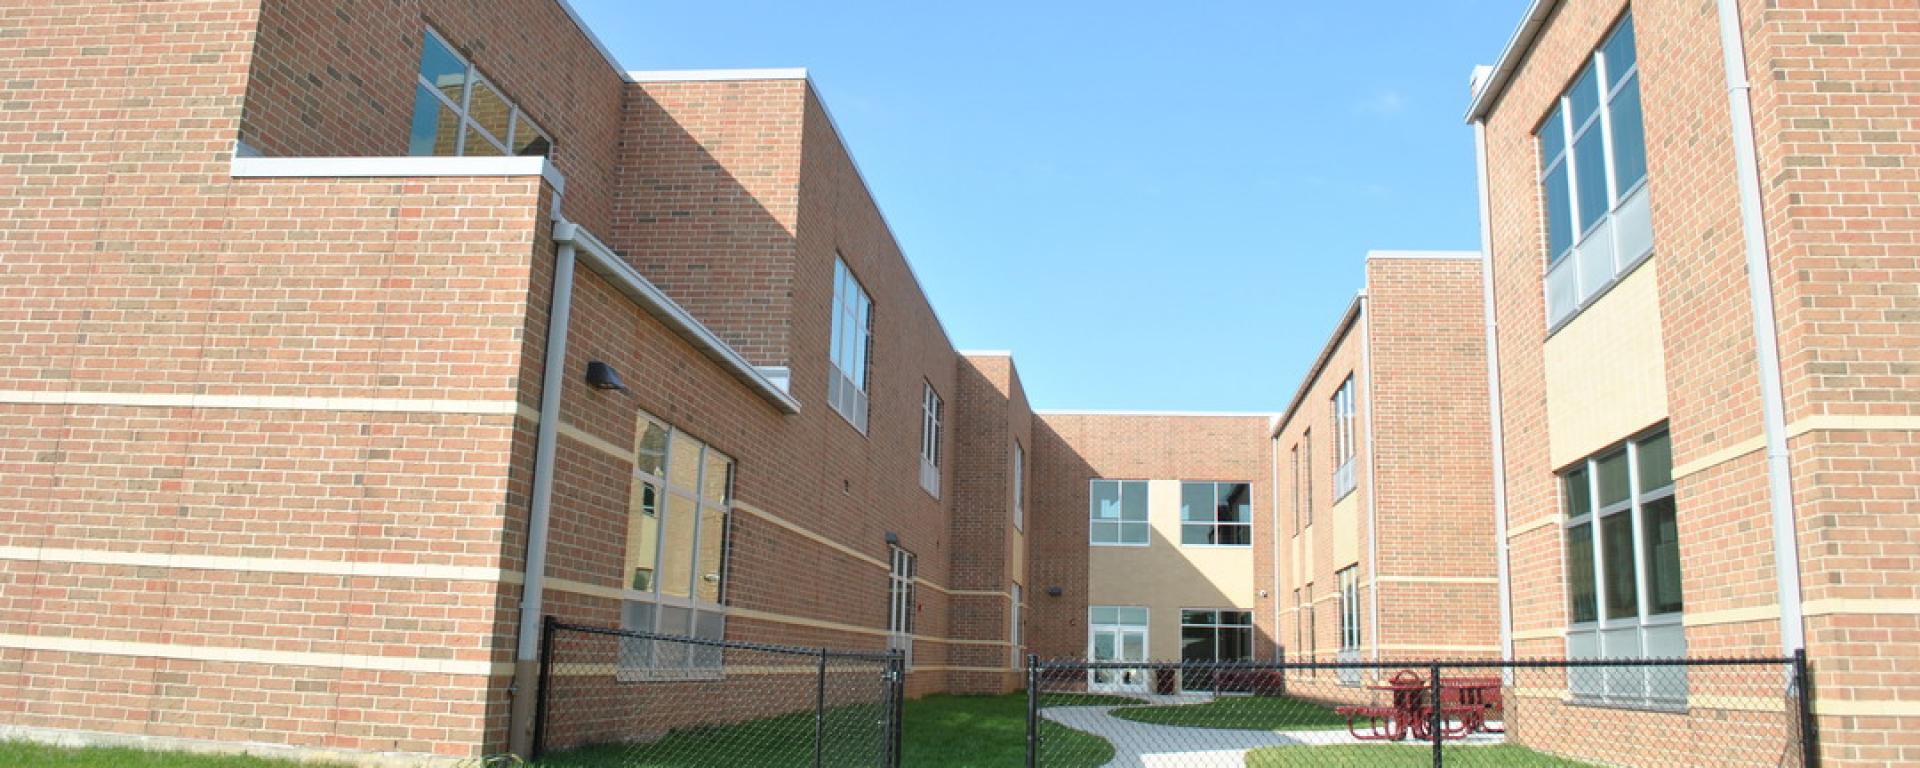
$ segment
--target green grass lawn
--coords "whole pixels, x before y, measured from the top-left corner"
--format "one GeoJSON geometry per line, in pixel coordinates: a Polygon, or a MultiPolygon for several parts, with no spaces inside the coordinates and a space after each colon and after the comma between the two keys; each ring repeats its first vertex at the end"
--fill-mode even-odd
{"type": "Polygon", "coordinates": [[[1152,724],[1216,729],[1262,730],[1271,731],[1345,729],[1346,718],[1336,714],[1331,707],[1282,696],[1224,696],[1203,704],[1136,707],[1117,709],[1111,714],[1123,719],[1152,724]]]}
{"type": "MultiPolygon", "coordinates": [[[[1247,768],[1287,768],[1330,765],[1364,765],[1370,768],[1429,768],[1433,765],[1431,745],[1379,744],[1324,746],[1285,746],[1256,749],[1247,755],[1247,768]]],[[[1500,766],[1504,768],[1593,768],[1587,764],[1547,755],[1514,745],[1492,745],[1488,746],[1446,746],[1446,761],[1467,765],[1500,766]]]]}
{"type": "MultiPolygon", "coordinates": [[[[722,727],[683,729],[648,744],[589,747],[552,755],[539,762],[537,768],[585,768],[589,766],[620,766],[624,768],[747,768],[813,765],[813,713],[802,713],[722,727]]],[[[1024,763],[1026,698],[1024,692],[999,696],[932,695],[905,703],[902,765],[959,768],[1020,765],[1024,763]]],[[[1088,761],[1072,768],[1092,768],[1111,760],[1114,750],[1104,740],[1045,721],[1041,737],[1088,761]]],[[[866,764],[879,753],[877,743],[831,738],[824,764],[866,764]]],[[[829,712],[828,733],[878,735],[870,721],[874,713],[870,707],[829,712]]],[[[1135,703],[1134,699],[1083,695],[1048,695],[1046,706],[1062,706],[1135,703]]]]}
{"type": "Polygon", "coordinates": [[[115,748],[60,748],[33,743],[0,741],[0,766],[11,768],[328,768],[320,763],[300,763],[243,756],[214,755],[174,752],[156,752],[115,748]]]}

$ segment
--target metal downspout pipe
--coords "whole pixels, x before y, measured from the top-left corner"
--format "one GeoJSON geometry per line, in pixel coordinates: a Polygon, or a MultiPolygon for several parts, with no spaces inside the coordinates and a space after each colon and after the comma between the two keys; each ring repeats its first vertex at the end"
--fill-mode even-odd
{"type": "Polygon", "coordinates": [[[549,311],[534,470],[530,504],[511,714],[510,750],[525,757],[531,745],[532,714],[538,693],[536,683],[540,645],[547,549],[557,439],[576,258],[569,222],[556,220],[554,238],[558,243],[549,311]]]}
{"type": "MultiPolygon", "coordinates": [[[[1503,659],[1514,658],[1507,491],[1504,443],[1504,421],[1492,263],[1493,258],[1490,193],[1487,165],[1486,130],[1484,119],[1473,120],[1480,227],[1485,341],[1484,348],[1487,364],[1496,559],[1500,645],[1503,659]]],[[[1477,67],[1473,74],[1472,89],[1477,93],[1491,73],[1491,67],[1477,67]]]]}
{"type": "Polygon", "coordinates": [[[1781,642],[1785,655],[1804,648],[1801,583],[1789,451],[1786,440],[1785,411],[1766,232],[1744,46],[1736,0],[1716,0],[1736,165],[1742,237],[1763,409],[1763,425],[1781,642]]]}

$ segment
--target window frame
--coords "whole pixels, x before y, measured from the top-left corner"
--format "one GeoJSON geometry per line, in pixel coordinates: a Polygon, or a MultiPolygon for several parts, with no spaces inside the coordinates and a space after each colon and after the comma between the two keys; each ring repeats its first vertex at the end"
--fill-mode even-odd
{"type": "Polygon", "coordinates": [[[1013,525],[1016,531],[1024,532],[1024,501],[1026,493],[1025,485],[1026,463],[1026,457],[1023,445],[1016,437],[1013,441],[1013,480],[1012,484],[1013,498],[1012,504],[1013,512],[1013,525]]]}
{"type": "MultiPolygon", "coordinates": [[[[1671,472],[1671,429],[1663,423],[1605,448],[1561,469],[1555,476],[1562,496],[1560,538],[1569,658],[1634,659],[1674,655],[1647,651],[1657,633],[1670,642],[1677,641],[1684,655],[1685,595],[1681,596],[1678,610],[1654,613],[1648,556],[1648,507],[1675,499],[1677,483],[1671,472]],[[1633,616],[1611,617],[1605,522],[1626,515],[1632,566],[1633,616]],[[1589,548],[1594,619],[1575,621],[1573,532],[1584,525],[1589,548]],[[1653,488],[1643,488],[1641,453],[1646,446],[1665,439],[1668,459],[1667,483],[1653,488]],[[1625,498],[1602,505],[1601,464],[1617,457],[1624,463],[1627,485],[1625,498]],[[1574,494],[1585,492],[1586,509],[1574,515],[1574,494]],[[1610,646],[1630,636],[1632,650],[1620,651],[1610,646]],[[1571,479],[1577,473],[1583,475],[1584,489],[1574,488],[1571,479]],[[1575,646],[1591,642],[1592,653],[1576,653],[1575,646]]],[[[1678,696],[1654,694],[1645,670],[1569,671],[1569,699],[1585,703],[1668,710],[1686,707],[1684,670],[1661,673],[1668,678],[1680,673],[1678,696]],[[1638,684],[1643,693],[1622,695],[1612,692],[1616,686],[1638,684]],[[1640,674],[1637,682],[1627,677],[1640,674]]],[[[1683,579],[1677,569],[1672,578],[1683,579]]]]}
{"type": "Polygon", "coordinates": [[[1255,659],[1253,611],[1234,608],[1180,608],[1179,623],[1182,662],[1199,661],[1186,659],[1187,630],[1201,630],[1209,633],[1212,644],[1212,656],[1204,661],[1219,662],[1246,662],[1255,659]],[[1221,653],[1222,643],[1228,632],[1243,632],[1245,636],[1246,655],[1241,658],[1226,659],[1221,653]],[[1245,623],[1227,623],[1222,620],[1228,614],[1245,615],[1245,623]],[[1208,614],[1211,621],[1200,623],[1189,622],[1189,614],[1208,614]]]}
{"type": "MultiPolygon", "coordinates": [[[[473,156],[466,149],[468,135],[478,135],[489,143],[501,157],[526,156],[554,157],[556,145],[550,134],[526,113],[519,103],[508,97],[502,89],[478,70],[477,66],[442,34],[430,26],[424,26],[421,55],[423,61],[429,40],[437,41],[440,47],[465,66],[460,102],[456,103],[443,92],[438,84],[430,82],[421,70],[421,61],[415,61],[417,93],[422,90],[433,95],[443,107],[452,110],[457,124],[454,156],[473,156]],[[475,83],[485,84],[508,108],[507,136],[497,137],[470,114],[475,83]],[[546,140],[546,152],[519,155],[512,148],[516,145],[515,138],[523,122],[541,138],[546,140]]],[[[409,155],[413,153],[409,134],[409,155]]],[[[410,133],[412,123],[415,115],[409,119],[410,133]]],[[[414,156],[443,156],[430,154],[414,156]]]]}
{"type": "Polygon", "coordinates": [[[1228,481],[1180,481],[1180,538],[1177,546],[1185,548],[1209,548],[1242,549],[1251,547],[1253,540],[1253,496],[1250,482],[1228,481]],[[1245,521],[1221,521],[1216,518],[1207,520],[1190,518],[1187,503],[1187,490],[1189,486],[1199,487],[1203,485],[1211,487],[1213,503],[1212,509],[1217,512],[1223,499],[1222,492],[1224,487],[1244,486],[1247,490],[1246,499],[1247,517],[1245,521]],[[1211,528],[1215,543],[1188,543],[1186,534],[1189,527],[1211,528]],[[1217,543],[1221,532],[1226,528],[1242,529],[1245,533],[1245,543],[1217,543]]]}
{"type": "Polygon", "coordinates": [[[919,461],[921,487],[935,499],[941,498],[942,472],[944,402],[930,381],[924,381],[922,408],[922,431],[919,461]]]}
{"type": "Polygon", "coordinates": [[[1349,373],[1330,399],[1330,406],[1334,435],[1334,466],[1331,479],[1333,501],[1337,503],[1355,490],[1355,458],[1357,454],[1355,374],[1349,373]]]}
{"type": "MultiPolygon", "coordinates": [[[[668,609],[687,611],[687,636],[699,637],[703,619],[715,619],[719,636],[701,639],[724,640],[727,625],[734,481],[737,475],[737,463],[730,455],[644,411],[637,411],[621,579],[621,629],[665,636],[677,635],[661,627],[668,609]],[[686,597],[664,592],[661,569],[668,556],[667,534],[673,498],[691,502],[692,528],[686,597]],[[650,577],[647,590],[635,588],[635,527],[631,516],[644,509],[641,501],[647,489],[653,490],[655,518],[651,559],[650,577]],[[696,470],[692,489],[675,482],[675,439],[691,442],[696,470]],[[643,467],[642,458],[650,455],[644,442],[649,426],[658,427],[663,435],[656,473],[643,467]],[[716,571],[703,575],[702,551],[709,535],[719,536],[716,571]],[[717,498],[707,495],[711,458],[718,457],[726,473],[717,498]],[[715,583],[714,600],[706,600],[699,594],[701,582],[715,583]],[[710,514],[717,512],[719,531],[707,531],[710,514]],[[636,617],[644,613],[648,627],[635,626],[636,617]]],[[[718,679],[724,676],[724,658],[719,648],[687,647],[684,665],[662,665],[660,643],[650,639],[624,640],[616,678],[628,682],[718,679]]]]}
{"type": "Polygon", "coordinates": [[[1300,445],[1302,449],[1303,462],[1305,470],[1303,476],[1303,507],[1304,521],[1303,528],[1310,528],[1313,524],[1314,505],[1313,500],[1313,481],[1314,471],[1312,467],[1312,431],[1310,427],[1302,432],[1300,445]]]}
{"type": "Polygon", "coordinates": [[[1344,651],[1358,651],[1361,643],[1360,607],[1358,593],[1358,564],[1348,566],[1336,572],[1338,583],[1340,626],[1340,639],[1339,650],[1344,651]]]}
{"type": "Polygon", "coordinates": [[[911,669],[913,665],[915,620],[917,611],[917,554],[895,543],[890,546],[888,634],[888,649],[901,652],[905,669],[911,669]]]}
{"type": "Polygon", "coordinates": [[[1010,583],[1009,641],[1011,649],[1011,664],[1016,669],[1021,667],[1021,652],[1024,641],[1022,624],[1024,593],[1023,585],[1018,580],[1010,583]]]}
{"type": "MultiPolygon", "coordinates": [[[[1568,85],[1555,99],[1534,134],[1547,252],[1542,275],[1547,325],[1550,334],[1572,321],[1650,258],[1653,252],[1650,220],[1642,222],[1636,213],[1633,224],[1650,230],[1642,238],[1646,244],[1638,253],[1624,253],[1621,236],[1628,206],[1641,204],[1651,176],[1643,166],[1640,176],[1622,189],[1617,170],[1617,158],[1621,151],[1616,139],[1615,102],[1631,87],[1640,99],[1637,36],[1630,8],[1610,26],[1568,85]],[[1601,174],[1607,206],[1590,225],[1582,226],[1581,179],[1591,172],[1601,174]],[[1557,224],[1567,230],[1569,241],[1564,250],[1554,252],[1553,174],[1565,169],[1566,220],[1557,224]],[[1574,92],[1591,74],[1597,102],[1592,114],[1575,127],[1573,111],[1574,92]],[[1611,71],[1607,51],[1622,34],[1632,35],[1635,43],[1633,62],[1620,72],[1611,71]],[[1599,169],[1582,169],[1576,157],[1579,140],[1599,130],[1602,158],[1599,169]],[[1589,256],[1610,261],[1609,277],[1594,286],[1586,286],[1587,270],[1582,267],[1589,256]],[[1561,309],[1556,303],[1554,281],[1561,269],[1570,270],[1572,304],[1561,309]],[[1549,158],[1543,138],[1550,130],[1559,134],[1559,149],[1549,158]],[[1603,230],[1609,233],[1603,254],[1594,237],[1603,230]]],[[[1645,166],[1644,102],[1639,103],[1639,154],[1645,166]]]]}
{"type": "Polygon", "coordinates": [[[1301,496],[1302,492],[1301,481],[1301,468],[1300,445],[1297,441],[1290,449],[1290,454],[1292,477],[1292,483],[1290,489],[1291,523],[1292,535],[1297,536],[1301,529],[1301,496]]]}
{"type": "Polygon", "coordinates": [[[873,341],[872,331],[875,306],[871,296],[842,254],[836,252],[833,294],[830,322],[829,378],[827,399],[831,408],[863,435],[868,434],[873,341]]]}
{"type": "Polygon", "coordinates": [[[1151,511],[1148,493],[1148,481],[1139,479],[1091,478],[1088,487],[1089,545],[1097,547],[1148,547],[1152,545],[1151,511]],[[1112,483],[1116,485],[1117,498],[1121,507],[1121,517],[1113,519],[1104,519],[1097,516],[1098,494],[1094,491],[1100,483],[1112,483]],[[1130,486],[1138,488],[1144,513],[1140,520],[1126,520],[1125,513],[1126,491],[1130,486]],[[1094,524],[1102,522],[1114,523],[1121,534],[1117,541],[1105,542],[1096,539],[1094,524]],[[1125,535],[1130,526],[1136,526],[1145,533],[1144,540],[1130,543],[1125,535]]]}

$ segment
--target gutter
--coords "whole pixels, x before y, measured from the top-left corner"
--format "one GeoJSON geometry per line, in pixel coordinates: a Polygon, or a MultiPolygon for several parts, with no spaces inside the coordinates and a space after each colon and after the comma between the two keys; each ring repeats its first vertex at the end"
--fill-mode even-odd
{"type": "Polygon", "coordinates": [[[1736,164],[1742,237],[1745,251],[1745,268],[1752,314],[1755,351],[1760,381],[1774,560],[1782,649],[1788,656],[1805,647],[1801,584],[1784,404],[1769,257],[1748,82],[1745,69],[1746,56],[1737,7],[1733,0],[1716,0],[1736,164]]]}
{"type": "Polygon", "coordinates": [[[1488,75],[1480,80],[1480,86],[1472,98],[1465,119],[1469,123],[1484,120],[1518,70],[1521,62],[1530,52],[1547,22],[1559,5],[1559,0],[1533,0],[1521,22],[1514,32],[1488,75]]]}
{"type": "Polygon", "coordinates": [[[584,229],[573,222],[563,220],[555,223],[552,237],[557,242],[575,246],[587,267],[611,282],[626,296],[782,412],[791,415],[800,412],[800,403],[773,380],[769,370],[756,367],[648,280],[623,258],[584,229]]]}
{"type": "MultiPolygon", "coordinates": [[[[1503,660],[1512,660],[1514,655],[1506,466],[1504,443],[1503,393],[1500,376],[1497,325],[1493,279],[1490,187],[1487,166],[1486,128],[1484,118],[1477,118],[1472,123],[1475,151],[1482,261],[1483,303],[1488,385],[1491,453],[1500,642],[1503,660]]],[[[1472,81],[1476,91],[1483,89],[1492,68],[1481,67],[1474,70],[1472,81]]]]}

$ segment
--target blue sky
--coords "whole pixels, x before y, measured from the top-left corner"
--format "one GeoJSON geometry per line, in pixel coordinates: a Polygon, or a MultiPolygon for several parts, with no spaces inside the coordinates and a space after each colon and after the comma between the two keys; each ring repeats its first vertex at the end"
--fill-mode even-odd
{"type": "Polygon", "coordinates": [[[1527,0],[1444,0],[1440,2],[1081,3],[659,2],[572,0],[578,11],[629,69],[807,67],[957,347],[1012,350],[1035,408],[1272,411],[1284,408],[1341,312],[1361,285],[1363,256],[1368,249],[1475,249],[1478,244],[1471,134],[1461,121],[1471,66],[1491,62],[1522,15],[1527,0]]]}

